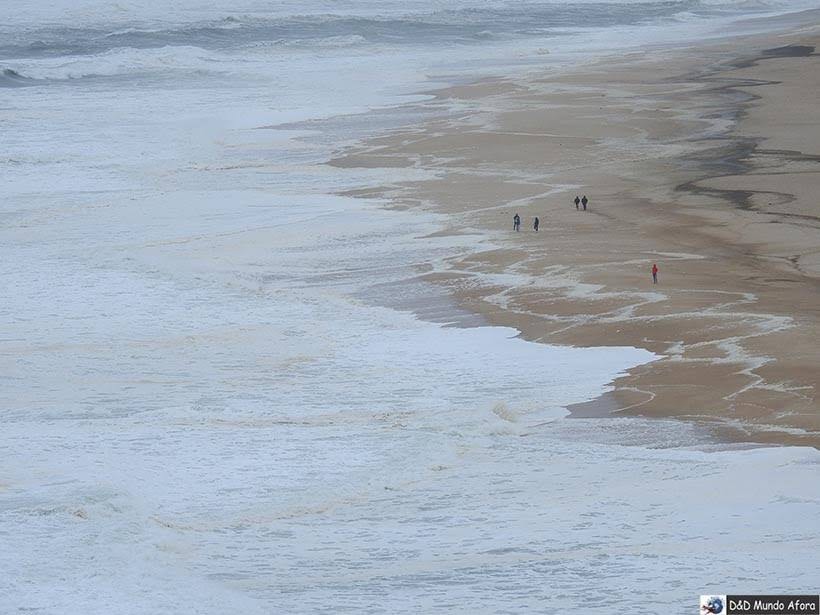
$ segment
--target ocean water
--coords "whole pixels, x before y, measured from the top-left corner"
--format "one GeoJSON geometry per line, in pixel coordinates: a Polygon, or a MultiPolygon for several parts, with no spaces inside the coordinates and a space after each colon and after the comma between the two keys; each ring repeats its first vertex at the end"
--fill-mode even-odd
{"type": "Polygon", "coordinates": [[[811,3],[683,0],[675,2],[328,1],[290,2],[183,0],[37,2],[22,0],[0,25],[0,270],[4,293],[0,311],[0,613],[446,613],[615,612],[689,613],[702,592],[816,591],[820,454],[803,448],[728,450],[689,424],[635,419],[567,420],[565,406],[599,396],[619,373],[654,357],[633,348],[576,349],[527,343],[509,329],[428,322],[395,307],[442,299],[412,280],[421,268],[443,269],[448,258],[494,245],[492,235],[433,236],[443,220],[429,213],[384,210],[382,202],[337,196],[348,188],[419,177],[416,170],[342,170],[323,165],[336,149],[368,135],[423,116],[423,90],[456,79],[554,69],[629,45],[715,36],[734,20],[809,7],[811,3]]]}

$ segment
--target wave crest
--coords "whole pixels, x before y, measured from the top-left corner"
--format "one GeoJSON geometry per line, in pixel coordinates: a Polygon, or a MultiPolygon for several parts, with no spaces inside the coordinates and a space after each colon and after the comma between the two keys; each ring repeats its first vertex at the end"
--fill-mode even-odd
{"type": "Polygon", "coordinates": [[[0,87],[23,87],[31,85],[36,85],[36,80],[21,74],[13,69],[4,68],[0,74],[0,87]]]}

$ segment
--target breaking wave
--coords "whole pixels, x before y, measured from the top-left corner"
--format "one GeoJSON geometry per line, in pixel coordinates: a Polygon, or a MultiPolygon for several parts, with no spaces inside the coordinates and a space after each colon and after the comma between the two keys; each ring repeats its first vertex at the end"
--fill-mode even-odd
{"type": "Polygon", "coordinates": [[[66,58],[50,58],[20,63],[26,67],[21,70],[6,68],[0,78],[0,86],[15,87],[98,77],[109,77],[121,75],[151,74],[162,73],[167,75],[196,72],[214,72],[220,63],[220,59],[201,48],[189,47],[165,47],[156,49],[115,49],[101,54],[66,58]]]}
{"type": "Polygon", "coordinates": [[[36,85],[36,80],[27,77],[14,70],[6,68],[0,72],[0,87],[23,87],[31,85],[36,85]]]}
{"type": "Polygon", "coordinates": [[[171,46],[196,47],[212,50],[258,45],[341,46],[367,43],[397,45],[424,45],[433,43],[472,44],[485,40],[550,35],[553,29],[601,28],[642,24],[675,19],[680,15],[704,18],[729,11],[754,11],[789,10],[789,4],[779,0],[649,0],[637,2],[527,2],[519,4],[489,3],[467,7],[402,14],[361,15],[339,14],[309,15],[282,15],[266,17],[242,17],[232,16],[210,21],[170,25],[119,24],[116,28],[100,26],[54,26],[21,32],[14,30],[5,33],[0,44],[0,58],[28,58],[99,54],[118,48],[161,48],[171,46]]]}

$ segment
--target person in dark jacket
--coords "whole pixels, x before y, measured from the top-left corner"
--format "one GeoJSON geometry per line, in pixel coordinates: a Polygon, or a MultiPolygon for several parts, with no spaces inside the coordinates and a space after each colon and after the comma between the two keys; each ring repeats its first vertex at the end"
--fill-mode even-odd
{"type": "Polygon", "coordinates": [[[539,218],[535,216],[533,226],[535,232],[538,232],[539,228],[539,218]]]}
{"type": "Polygon", "coordinates": [[[581,203],[584,211],[588,210],[587,209],[588,200],[586,196],[587,195],[584,195],[581,200],[581,203]]]}
{"type": "Polygon", "coordinates": [[[576,206],[576,210],[579,210],[579,205],[581,201],[579,197],[577,195],[574,200],[575,206],[576,206]]]}
{"type": "Polygon", "coordinates": [[[513,220],[514,224],[514,230],[516,231],[520,231],[520,216],[516,213],[514,216],[513,220]]]}

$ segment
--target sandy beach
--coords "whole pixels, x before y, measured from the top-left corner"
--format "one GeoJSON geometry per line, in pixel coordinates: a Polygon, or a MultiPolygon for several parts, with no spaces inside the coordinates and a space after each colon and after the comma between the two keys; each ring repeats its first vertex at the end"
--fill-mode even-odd
{"type": "Polygon", "coordinates": [[[702,596],[817,592],[820,502],[819,214],[813,192],[817,175],[818,14],[816,0],[458,0],[261,2],[257,1],[21,0],[0,24],[0,119],[3,129],[0,272],[6,290],[0,310],[0,452],[0,614],[80,615],[369,614],[695,613],[702,596]],[[577,210],[572,199],[587,194],[588,211],[577,210]]]}
{"type": "Polygon", "coordinates": [[[590,63],[570,71],[536,74],[525,79],[483,81],[438,91],[425,107],[451,110],[445,117],[379,137],[338,155],[330,164],[339,167],[411,167],[436,173],[433,179],[373,187],[346,193],[362,197],[387,197],[395,208],[422,208],[449,215],[449,234],[497,231],[491,245],[467,256],[450,260],[447,269],[420,268],[419,277],[449,290],[463,309],[483,316],[491,324],[516,327],[527,340],[579,346],[634,346],[656,352],[658,360],[634,369],[614,383],[614,390],[596,401],[571,408],[576,416],[597,416],[615,412],[696,421],[733,442],[820,445],[820,306],[820,210],[815,197],[820,157],[813,105],[820,83],[818,12],[791,17],[780,33],[730,38],[704,46],[647,49],[590,63]],[[586,193],[590,200],[588,211],[576,211],[573,198],[586,193]],[[522,216],[522,233],[512,232],[513,214],[522,216]],[[659,284],[653,285],[650,271],[654,262],[659,266],[659,284]],[[540,233],[531,230],[534,216],[540,217],[540,233]]]}

